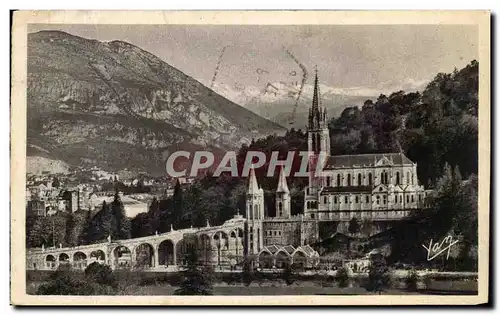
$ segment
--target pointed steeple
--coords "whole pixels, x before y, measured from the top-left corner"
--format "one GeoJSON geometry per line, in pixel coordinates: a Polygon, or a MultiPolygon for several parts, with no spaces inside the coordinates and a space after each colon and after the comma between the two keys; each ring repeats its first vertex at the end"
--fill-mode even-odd
{"type": "Polygon", "coordinates": [[[249,180],[248,187],[248,191],[246,191],[250,194],[254,194],[258,192],[259,190],[258,184],[257,181],[255,174],[255,172],[253,166],[250,170],[249,180]]]}
{"type": "Polygon", "coordinates": [[[318,72],[316,67],[315,69],[315,73],[314,92],[313,97],[312,108],[313,114],[319,113],[319,110],[321,106],[320,102],[319,91],[319,85],[318,72]]]}
{"type": "Polygon", "coordinates": [[[279,178],[278,182],[277,191],[279,193],[289,193],[289,190],[287,184],[286,178],[284,172],[284,168],[285,167],[281,166],[279,178]]]}
{"type": "Polygon", "coordinates": [[[309,129],[316,129],[320,128],[320,123],[324,121],[325,117],[324,118],[325,111],[322,109],[320,96],[319,85],[318,72],[316,67],[315,69],[315,75],[314,88],[312,105],[309,111],[309,129]]]}

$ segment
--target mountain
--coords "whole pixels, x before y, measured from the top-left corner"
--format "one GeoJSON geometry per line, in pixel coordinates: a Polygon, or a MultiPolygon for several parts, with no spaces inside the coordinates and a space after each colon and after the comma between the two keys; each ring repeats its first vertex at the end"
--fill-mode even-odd
{"type": "MultiPolygon", "coordinates": [[[[308,111],[311,103],[314,88],[312,84],[305,84],[298,102],[296,101],[300,86],[299,82],[296,84],[279,81],[280,82],[274,82],[262,87],[249,86],[245,87],[214,84],[213,88],[216,92],[254,112],[279,124],[287,127],[304,128],[307,123],[308,111]]],[[[322,103],[327,110],[330,117],[334,117],[339,116],[344,109],[351,106],[362,105],[365,100],[378,96],[380,94],[372,90],[351,88],[353,89],[337,89],[320,84],[321,98],[322,103]]]]}
{"type": "Polygon", "coordinates": [[[28,156],[37,156],[65,162],[71,165],[95,165],[116,170],[127,168],[164,174],[164,162],[169,153],[175,150],[211,150],[220,155],[224,150],[237,148],[253,138],[285,131],[282,126],[263,118],[225,98],[153,55],[134,45],[121,41],[104,42],[87,39],[58,31],[42,31],[28,35],[28,156]]]}

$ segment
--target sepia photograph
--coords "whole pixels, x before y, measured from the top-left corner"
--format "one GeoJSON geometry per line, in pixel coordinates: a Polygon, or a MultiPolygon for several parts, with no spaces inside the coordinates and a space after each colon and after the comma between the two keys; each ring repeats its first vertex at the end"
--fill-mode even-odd
{"type": "Polygon", "coordinates": [[[200,305],[375,305],[475,304],[488,303],[490,140],[490,15],[489,11],[349,11],[211,12],[15,11],[12,36],[11,199],[11,303],[18,305],[200,305]]]}

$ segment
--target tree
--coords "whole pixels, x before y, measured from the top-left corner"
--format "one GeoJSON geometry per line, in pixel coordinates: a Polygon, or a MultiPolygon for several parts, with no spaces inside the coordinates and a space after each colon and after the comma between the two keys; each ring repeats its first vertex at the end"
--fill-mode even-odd
{"type": "Polygon", "coordinates": [[[369,268],[369,272],[368,283],[366,289],[371,292],[375,292],[379,294],[387,289],[390,285],[390,278],[389,271],[388,267],[384,258],[381,254],[375,254],[370,257],[371,263],[369,268]]]}
{"type": "Polygon", "coordinates": [[[357,234],[360,230],[360,225],[357,218],[355,217],[354,217],[349,221],[348,232],[351,234],[357,234]]]}
{"type": "Polygon", "coordinates": [[[111,212],[113,217],[112,236],[113,239],[129,239],[131,236],[131,226],[129,218],[126,215],[123,204],[119,195],[118,190],[115,194],[114,200],[111,204],[111,212]]]}
{"type": "Polygon", "coordinates": [[[362,234],[366,237],[369,237],[373,231],[373,222],[368,219],[365,218],[362,222],[360,230],[362,234]]]}
{"type": "Polygon", "coordinates": [[[418,285],[418,275],[416,271],[416,270],[413,269],[409,271],[407,276],[405,279],[407,290],[412,291],[417,291],[418,285]]]}
{"type": "Polygon", "coordinates": [[[148,214],[149,220],[149,225],[151,229],[151,234],[154,234],[156,230],[157,231],[159,230],[160,226],[161,215],[160,206],[158,201],[156,197],[154,197],[149,208],[148,214]]]}
{"type": "Polygon", "coordinates": [[[97,262],[94,262],[87,266],[84,272],[87,279],[102,285],[106,285],[116,287],[117,283],[117,280],[110,267],[111,266],[101,264],[97,262]]]}
{"type": "Polygon", "coordinates": [[[52,183],[52,187],[55,188],[59,188],[60,186],[60,182],[58,178],[56,177],[54,177],[52,183]]]}
{"type": "Polygon", "coordinates": [[[286,264],[282,274],[282,277],[285,281],[288,286],[292,285],[296,280],[297,276],[294,271],[291,265],[290,264],[286,264]]]}
{"type": "Polygon", "coordinates": [[[193,248],[189,248],[186,254],[185,258],[187,266],[186,270],[183,273],[183,277],[184,279],[180,286],[174,293],[174,295],[212,295],[211,274],[211,270],[205,267],[200,267],[198,257],[196,250],[193,248]]]}
{"type": "Polygon", "coordinates": [[[255,273],[252,267],[253,265],[253,259],[252,257],[248,257],[243,261],[242,272],[242,277],[243,283],[247,286],[249,286],[254,279],[255,281],[255,273]]]}
{"type": "Polygon", "coordinates": [[[341,267],[336,271],[335,280],[336,280],[339,287],[342,288],[347,287],[349,283],[349,278],[347,270],[345,267],[341,267]]]}

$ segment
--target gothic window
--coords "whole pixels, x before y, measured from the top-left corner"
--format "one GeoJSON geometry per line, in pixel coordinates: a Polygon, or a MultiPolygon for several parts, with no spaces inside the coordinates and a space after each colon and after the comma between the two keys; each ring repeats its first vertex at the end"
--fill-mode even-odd
{"type": "Polygon", "coordinates": [[[411,201],[413,204],[414,200],[414,195],[411,195],[411,201]]]}
{"type": "Polygon", "coordinates": [[[279,216],[282,216],[283,214],[283,207],[282,202],[279,202],[278,205],[278,210],[279,216]]]}
{"type": "Polygon", "coordinates": [[[335,196],[334,199],[334,203],[337,204],[338,203],[337,196],[335,196]]]}
{"type": "Polygon", "coordinates": [[[327,187],[331,186],[330,183],[331,185],[330,178],[328,175],[326,178],[326,185],[327,187]]]}
{"type": "Polygon", "coordinates": [[[316,138],[314,134],[312,136],[312,149],[315,153],[316,149],[316,138]]]}
{"type": "Polygon", "coordinates": [[[420,193],[418,197],[420,198],[418,198],[420,202],[421,200],[421,196],[420,193]]]}
{"type": "Polygon", "coordinates": [[[361,186],[362,185],[361,181],[362,183],[362,178],[361,174],[358,174],[358,186],[361,186]]]}
{"type": "Polygon", "coordinates": [[[317,139],[316,140],[316,145],[317,147],[316,152],[319,152],[321,148],[320,135],[318,134],[316,134],[317,139]]]}
{"type": "Polygon", "coordinates": [[[344,200],[345,198],[345,203],[348,203],[348,196],[345,196],[344,200]]]}
{"type": "Polygon", "coordinates": [[[407,184],[410,184],[410,172],[407,172],[407,184]]]}
{"type": "Polygon", "coordinates": [[[369,179],[369,185],[371,186],[373,183],[372,173],[369,173],[369,177],[368,175],[369,179]]]}
{"type": "Polygon", "coordinates": [[[252,220],[253,218],[252,206],[250,204],[248,207],[249,219],[252,220]]]}
{"type": "Polygon", "coordinates": [[[412,172],[411,177],[411,184],[414,185],[414,175],[412,172]]]}
{"type": "Polygon", "coordinates": [[[356,196],[355,199],[355,203],[358,203],[359,201],[358,196],[356,196]]]}
{"type": "Polygon", "coordinates": [[[378,194],[376,198],[377,198],[377,204],[380,204],[380,197],[378,194]]]}
{"type": "Polygon", "coordinates": [[[369,203],[369,197],[367,194],[366,199],[366,203],[369,203]]]}
{"type": "Polygon", "coordinates": [[[385,194],[383,197],[383,203],[386,204],[387,202],[387,197],[385,194]]]}
{"type": "Polygon", "coordinates": [[[406,202],[409,203],[409,195],[407,195],[406,198],[406,202]]]}
{"type": "Polygon", "coordinates": [[[258,205],[255,205],[254,208],[254,219],[258,219],[260,218],[259,215],[259,209],[258,205]]]}
{"type": "Polygon", "coordinates": [[[337,187],[340,187],[341,185],[341,178],[340,174],[337,174],[337,187]]]}
{"type": "Polygon", "coordinates": [[[398,172],[396,172],[396,185],[400,185],[400,173],[398,172]]]}
{"type": "Polygon", "coordinates": [[[351,186],[351,174],[348,174],[347,181],[347,186],[351,186]]]}
{"type": "Polygon", "coordinates": [[[324,202],[326,205],[327,201],[328,203],[327,196],[324,196],[324,202]]]}
{"type": "Polygon", "coordinates": [[[385,184],[388,184],[389,183],[388,178],[388,174],[386,171],[384,174],[385,180],[385,184]]]}

